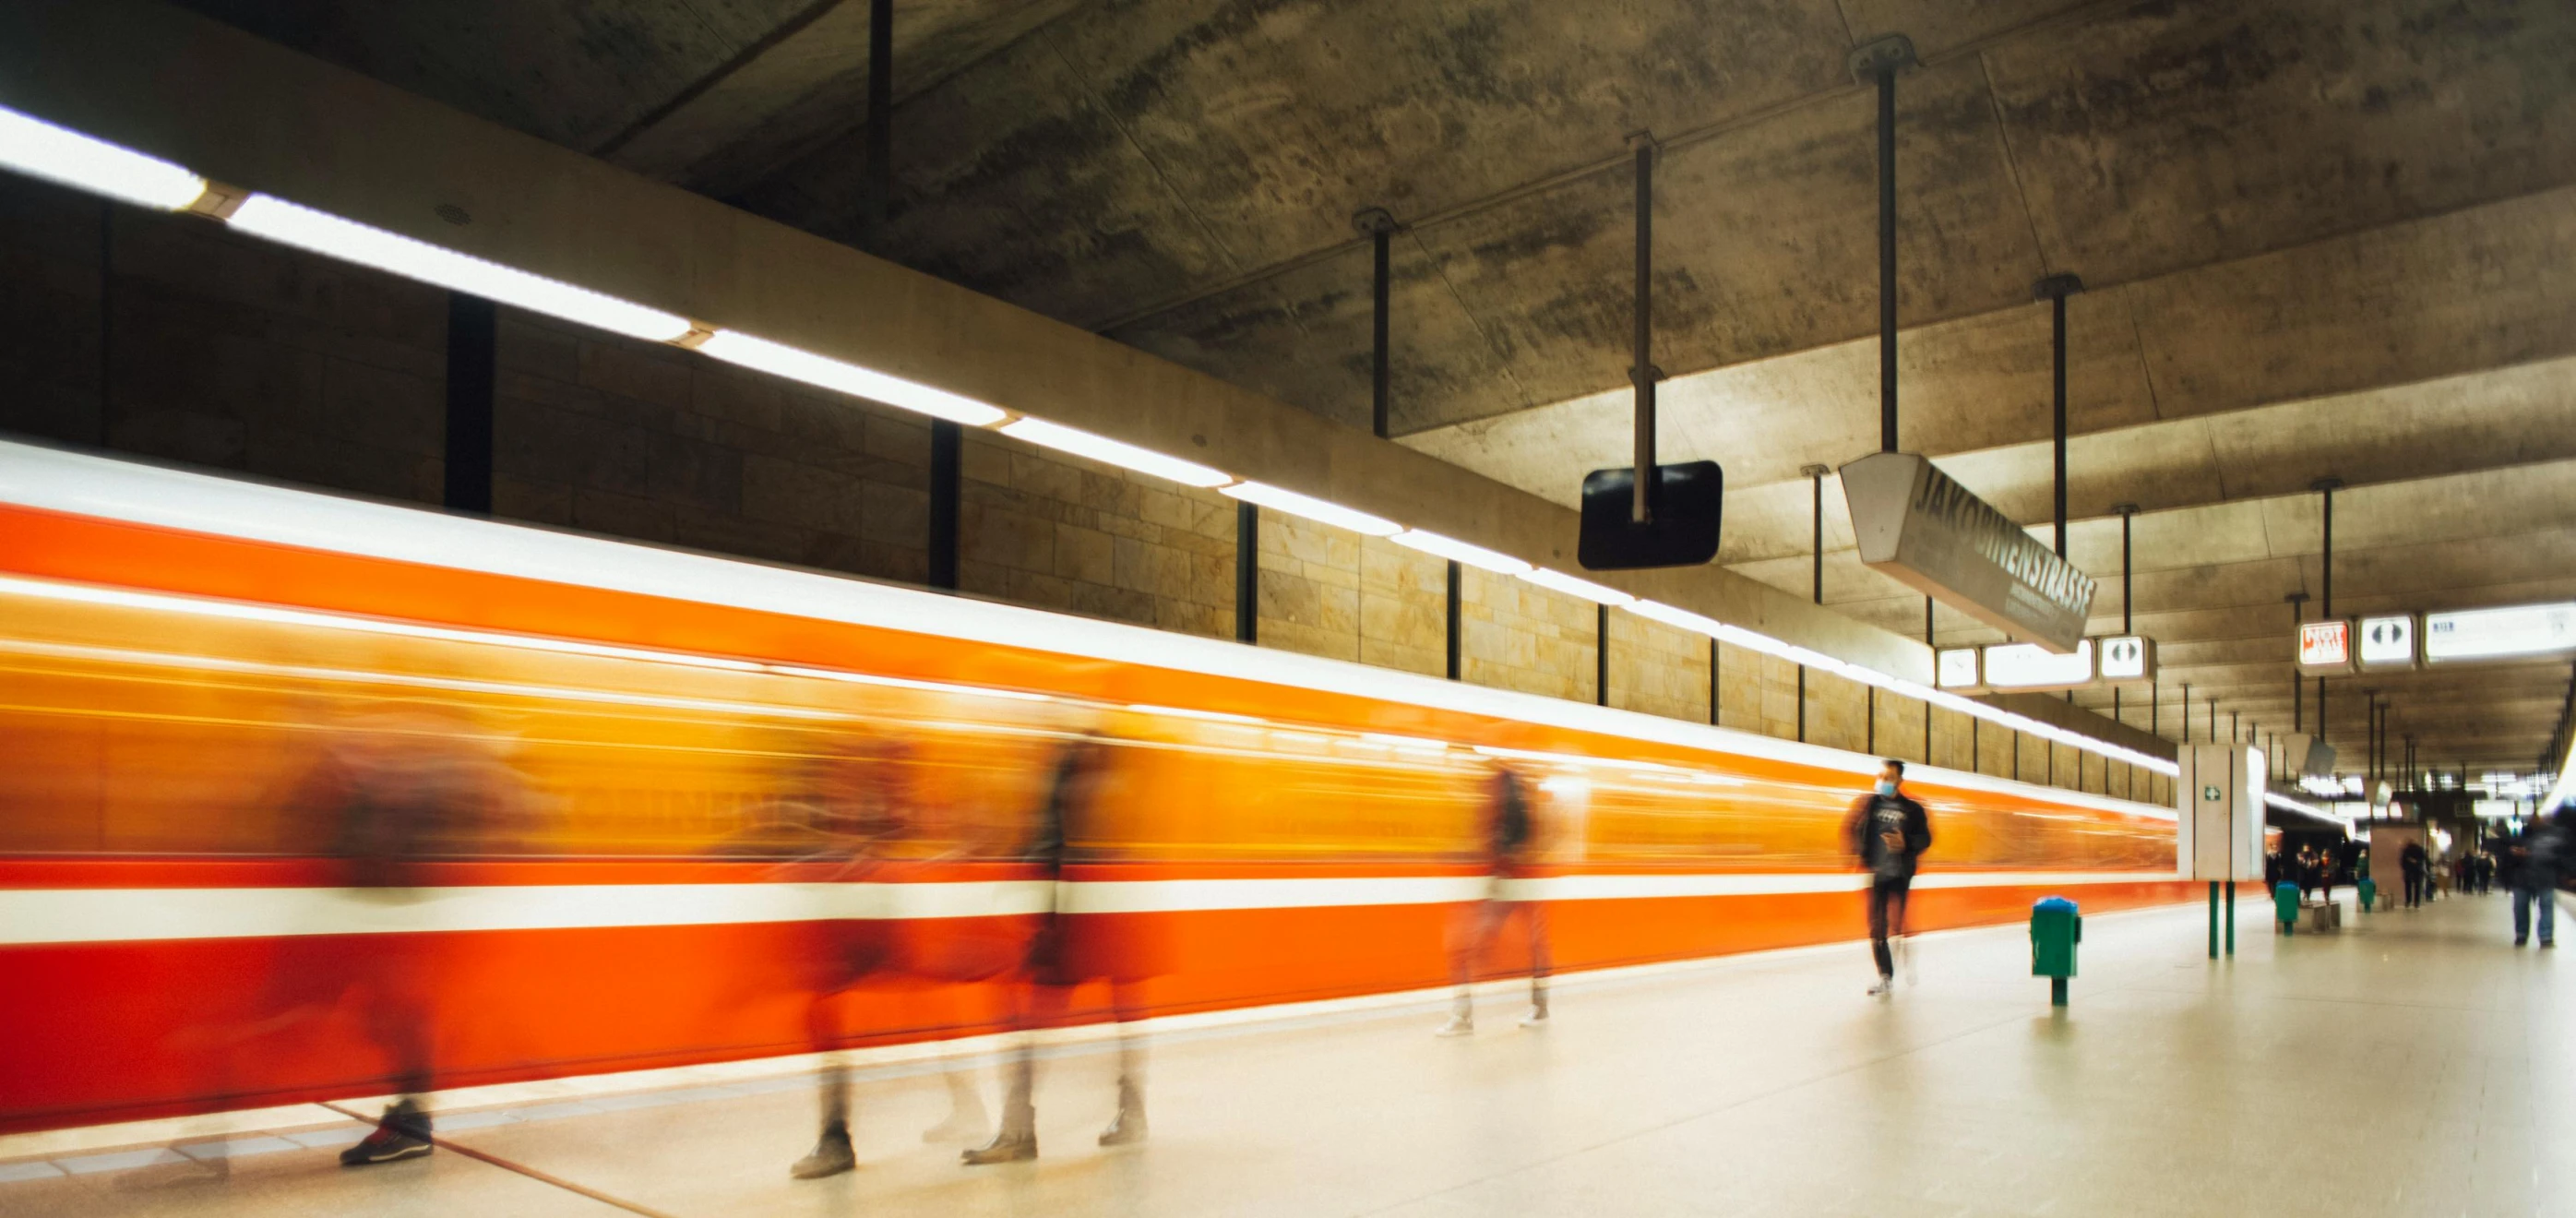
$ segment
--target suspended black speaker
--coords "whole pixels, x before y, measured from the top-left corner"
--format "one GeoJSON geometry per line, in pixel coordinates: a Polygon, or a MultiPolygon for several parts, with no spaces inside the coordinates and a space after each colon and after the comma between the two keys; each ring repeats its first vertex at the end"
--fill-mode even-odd
{"type": "Polygon", "coordinates": [[[1713,561],[1719,546],[1723,489],[1723,471],[1714,460],[1656,466],[1659,476],[1648,521],[1635,521],[1635,467],[1592,470],[1583,483],[1578,561],[1587,570],[1616,570],[1697,565],[1713,561]]]}

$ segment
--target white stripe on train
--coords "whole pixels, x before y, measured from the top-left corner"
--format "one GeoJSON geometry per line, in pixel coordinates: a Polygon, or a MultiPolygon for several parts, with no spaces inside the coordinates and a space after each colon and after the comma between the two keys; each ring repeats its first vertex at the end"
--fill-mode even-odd
{"type": "MultiPolygon", "coordinates": [[[[1056,893],[1043,881],[870,884],[706,884],[467,886],[410,889],[290,888],[34,889],[0,891],[0,946],[418,932],[494,931],[741,924],[843,919],[897,920],[1026,915],[1061,906],[1085,914],[1420,905],[1474,900],[1486,895],[1488,880],[1471,877],[1192,879],[1067,883],[1056,893]]],[[[1867,879],[1858,873],[1578,875],[1506,882],[1505,896],[1559,901],[1776,895],[1859,891],[1867,879]]],[[[1962,872],[1923,874],[1917,888],[2044,887],[2172,882],[2171,872],[1962,872]]]]}

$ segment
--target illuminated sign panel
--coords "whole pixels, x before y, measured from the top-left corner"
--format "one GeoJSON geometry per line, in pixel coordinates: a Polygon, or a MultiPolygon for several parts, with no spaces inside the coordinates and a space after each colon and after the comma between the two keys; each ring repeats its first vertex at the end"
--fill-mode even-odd
{"type": "Polygon", "coordinates": [[[1979,652],[1976,648],[1944,649],[1936,652],[1936,676],[1938,687],[1945,690],[1967,690],[1979,687],[1979,652]]]}
{"type": "Polygon", "coordinates": [[[2154,641],[2140,636],[2118,636],[2099,640],[2100,663],[2098,676],[2106,683],[2141,682],[2152,680],[2156,674],[2156,655],[2154,641]]]}
{"type": "Polygon", "coordinates": [[[1998,645],[1984,649],[1985,684],[1989,689],[2018,691],[2071,689],[2088,685],[2093,681],[2094,640],[2079,640],[2073,653],[2056,655],[2035,644],[1998,645]]]}
{"type": "Polygon", "coordinates": [[[2310,675],[2326,675],[2350,672],[2353,666],[2352,623],[2348,620],[2339,619],[2301,623],[2297,636],[2297,666],[2302,673],[2310,675]]]}
{"type": "Polygon", "coordinates": [[[2423,651],[2426,661],[2435,663],[2466,660],[2524,658],[2576,652],[2576,603],[2557,603],[2426,614],[2424,624],[2423,651]]]}
{"type": "Polygon", "coordinates": [[[2412,668],[2416,663],[2416,639],[2415,620],[2412,614],[2362,617],[2357,624],[2359,667],[2365,670],[2378,670],[2412,668]]]}

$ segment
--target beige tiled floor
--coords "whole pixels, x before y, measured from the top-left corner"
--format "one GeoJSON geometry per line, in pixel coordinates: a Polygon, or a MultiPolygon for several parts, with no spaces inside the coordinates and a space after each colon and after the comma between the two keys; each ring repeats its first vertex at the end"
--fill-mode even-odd
{"type": "MultiPolygon", "coordinates": [[[[2093,918],[2071,1009],[2052,1013],[2018,927],[1927,937],[1916,944],[1921,981],[1887,1000],[1865,998],[1866,952],[1853,946],[1728,960],[1661,975],[1567,981],[1547,1032],[1519,1032],[1495,1002],[1474,1039],[1434,1041],[1430,1006],[1165,1036],[1154,1049],[1151,1144],[1109,1153],[1090,1144],[1110,1108],[1110,1058],[1090,1045],[1049,1062],[1041,1087],[1041,1161],[972,1171],[917,1135],[945,1106],[934,1075],[887,1072],[861,1088],[860,1172],[834,1181],[790,1182],[784,1170],[813,1138],[813,1090],[794,1082],[612,1110],[520,1109],[512,1120],[449,1132],[458,1143],[659,1214],[1213,1215],[1827,1215],[2576,1214],[2576,1132],[2558,1124],[2576,1100],[2576,964],[2510,945],[2504,896],[2348,919],[2341,934],[2275,939],[2249,904],[2235,961],[2208,962],[2198,907],[2093,918]]],[[[0,1214],[614,1213],[575,1193],[458,1154],[355,1172],[335,1168],[326,1147],[241,1158],[230,1181],[175,1184],[108,1171],[0,1183],[0,1214]]]]}

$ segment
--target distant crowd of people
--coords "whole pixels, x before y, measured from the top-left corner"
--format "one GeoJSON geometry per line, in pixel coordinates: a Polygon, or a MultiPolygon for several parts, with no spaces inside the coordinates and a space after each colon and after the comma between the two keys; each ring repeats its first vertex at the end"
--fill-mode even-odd
{"type": "MultiPolygon", "coordinates": [[[[2410,838],[2397,850],[2396,863],[2402,885],[2401,906],[2413,909],[2445,890],[2454,895],[2488,895],[2500,881],[2512,896],[2515,946],[2526,946],[2536,919],[2541,948],[2554,948],[2555,901],[2551,894],[2576,876],[2576,835],[2560,813],[2535,818],[2523,832],[2466,850],[2450,860],[2436,860],[2420,840],[2410,838]]],[[[2265,871],[2266,887],[2296,884],[2304,901],[2319,895],[2329,902],[2336,884],[2355,884],[2359,855],[2330,847],[2307,846],[2267,853],[2265,871]]]]}

